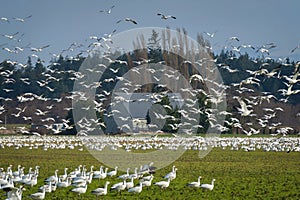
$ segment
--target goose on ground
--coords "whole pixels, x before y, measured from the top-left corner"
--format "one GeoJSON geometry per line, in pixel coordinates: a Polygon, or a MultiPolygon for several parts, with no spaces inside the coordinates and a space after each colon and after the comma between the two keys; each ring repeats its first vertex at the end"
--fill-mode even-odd
{"type": "Polygon", "coordinates": [[[162,181],[154,183],[154,185],[156,185],[162,188],[166,188],[169,187],[170,182],[170,178],[169,177],[168,181],[162,181]]]}
{"type": "Polygon", "coordinates": [[[71,191],[78,194],[79,195],[86,193],[87,189],[87,185],[86,183],[84,187],[81,187],[73,188],[71,191]]]}
{"type": "Polygon", "coordinates": [[[59,179],[58,184],[57,182],[57,187],[61,187],[65,188],[70,186],[71,184],[71,177],[67,177],[67,179],[63,181],[59,179]]]}
{"type": "Polygon", "coordinates": [[[121,185],[120,183],[116,184],[111,187],[111,190],[114,190],[120,192],[126,189],[126,181],[125,179],[122,183],[121,181],[121,185]]]}
{"type": "Polygon", "coordinates": [[[118,178],[123,179],[123,180],[128,178],[129,176],[129,172],[130,168],[127,168],[127,173],[125,174],[121,174],[123,175],[118,176],[118,178]]]}
{"type": "Polygon", "coordinates": [[[153,175],[151,175],[149,180],[147,180],[143,179],[139,182],[143,184],[142,185],[147,187],[151,186],[153,178],[153,175]]]}
{"type": "Polygon", "coordinates": [[[142,191],[142,187],[143,187],[142,183],[140,183],[139,186],[133,187],[129,189],[128,190],[129,193],[140,193],[142,191]]]}
{"type": "Polygon", "coordinates": [[[44,187],[42,192],[38,192],[30,195],[29,197],[35,200],[43,200],[45,197],[45,189],[44,187]]]}
{"type": "Polygon", "coordinates": [[[118,167],[116,166],[114,170],[107,173],[107,177],[108,176],[112,177],[117,175],[117,171],[118,167]]]}
{"type": "Polygon", "coordinates": [[[173,168],[172,172],[171,172],[164,176],[166,177],[163,178],[168,179],[172,180],[176,178],[176,174],[177,168],[173,168]]]}
{"type": "Polygon", "coordinates": [[[107,193],[107,188],[110,183],[109,181],[106,181],[104,188],[98,188],[92,191],[91,193],[96,195],[97,196],[102,195],[106,195],[107,193]]]}
{"type": "Polygon", "coordinates": [[[58,179],[58,175],[57,174],[58,170],[55,170],[55,174],[47,178],[45,181],[46,182],[56,181],[57,183],[58,179]]]}
{"type": "Polygon", "coordinates": [[[215,179],[212,179],[212,180],[211,184],[201,184],[200,187],[204,189],[211,190],[213,190],[214,186],[215,179]]]}
{"type": "Polygon", "coordinates": [[[201,175],[200,177],[199,175],[198,180],[197,182],[191,182],[187,184],[187,186],[192,187],[200,188],[198,187],[200,187],[200,183],[201,175]]]}
{"type": "Polygon", "coordinates": [[[130,182],[126,182],[126,188],[129,189],[133,187],[134,187],[134,181],[133,183],[134,178],[132,177],[131,176],[131,181],[130,182]]]}
{"type": "Polygon", "coordinates": [[[25,187],[24,189],[22,184],[19,188],[10,188],[10,191],[7,192],[7,196],[6,200],[21,200],[22,198],[22,194],[25,189],[26,191],[25,187]]]}

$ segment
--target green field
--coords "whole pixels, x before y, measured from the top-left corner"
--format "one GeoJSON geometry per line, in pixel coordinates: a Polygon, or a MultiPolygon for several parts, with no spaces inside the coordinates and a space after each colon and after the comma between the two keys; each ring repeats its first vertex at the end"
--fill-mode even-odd
{"type": "MultiPolygon", "coordinates": [[[[178,168],[177,174],[177,178],[171,182],[169,188],[163,189],[153,185],[149,188],[143,188],[143,190],[139,195],[129,193],[125,191],[120,194],[114,191],[109,192],[108,195],[98,199],[206,199],[300,199],[300,152],[269,152],[255,151],[251,152],[223,150],[215,148],[204,159],[198,159],[198,151],[187,151],[176,161],[165,168],[158,170],[155,174],[153,182],[162,180],[164,175],[168,173],[171,169],[173,164],[178,168]],[[185,185],[189,182],[196,181],[199,175],[202,175],[201,183],[210,183],[213,178],[216,179],[214,191],[204,191],[201,189],[189,188],[185,185]]],[[[6,170],[7,166],[13,164],[13,171],[17,171],[17,165],[19,164],[25,167],[25,174],[31,166],[40,165],[40,173],[38,179],[38,184],[32,188],[27,187],[23,194],[23,199],[29,199],[29,194],[37,192],[38,188],[44,184],[44,179],[54,174],[55,169],[59,169],[59,174],[63,174],[64,167],[68,167],[70,171],[74,170],[79,164],[86,165],[89,170],[90,165],[95,165],[95,170],[99,170],[101,163],[97,160],[85,150],[82,151],[66,149],[62,150],[57,150],[49,149],[47,152],[41,149],[31,150],[24,148],[17,150],[10,148],[0,149],[0,166],[6,170]]],[[[105,180],[94,180],[89,186],[87,192],[79,197],[70,191],[72,187],[64,189],[59,188],[54,192],[50,193],[46,193],[46,199],[97,199],[90,191],[104,186],[105,180]]],[[[114,178],[109,178],[111,185],[120,181],[120,179],[114,178]]],[[[3,191],[0,191],[0,199],[5,199],[3,191]]],[[[117,174],[123,174],[122,171],[117,174]]]]}

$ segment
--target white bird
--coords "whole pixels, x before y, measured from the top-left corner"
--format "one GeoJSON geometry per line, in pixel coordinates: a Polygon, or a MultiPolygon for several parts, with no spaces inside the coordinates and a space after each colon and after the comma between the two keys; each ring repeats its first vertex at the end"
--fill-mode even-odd
{"type": "Polygon", "coordinates": [[[57,174],[58,170],[55,170],[55,174],[51,176],[44,180],[47,182],[52,182],[53,181],[58,182],[58,175],[57,174]]]}
{"type": "Polygon", "coordinates": [[[31,181],[25,182],[23,183],[26,185],[28,185],[32,187],[37,184],[37,179],[38,175],[33,175],[30,180],[31,181]]]}
{"type": "Polygon", "coordinates": [[[119,68],[115,69],[111,68],[108,69],[110,70],[114,73],[119,73],[117,72],[121,69],[119,68]]]}
{"type": "Polygon", "coordinates": [[[112,177],[117,175],[117,171],[118,167],[116,165],[115,169],[107,173],[107,177],[108,176],[112,177]]]}
{"type": "Polygon", "coordinates": [[[113,11],[112,10],[115,6],[114,5],[109,8],[110,9],[105,10],[101,10],[98,12],[107,12],[105,13],[109,14],[113,11]]]}
{"type": "Polygon", "coordinates": [[[299,47],[300,49],[300,45],[297,46],[291,50],[291,54],[292,53],[298,49],[299,47]]]}
{"type": "Polygon", "coordinates": [[[21,22],[25,22],[25,20],[32,17],[32,15],[30,15],[24,18],[21,18],[17,17],[12,19],[15,19],[17,21],[21,22]]]}
{"type": "Polygon", "coordinates": [[[0,183],[0,189],[3,189],[14,188],[14,183],[12,178],[10,174],[8,178],[8,179],[0,182],[6,182],[4,183],[6,184],[2,184],[0,183]]]}
{"type": "Polygon", "coordinates": [[[149,187],[150,185],[151,187],[152,181],[154,177],[153,175],[150,175],[150,179],[147,180],[143,178],[143,179],[139,182],[143,184],[143,186],[149,187]]]}
{"type": "Polygon", "coordinates": [[[62,181],[60,178],[57,184],[57,187],[60,187],[65,188],[70,186],[71,184],[71,177],[67,177],[65,181],[62,181]]]}
{"type": "Polygon", "coordinates": [[[247,108],[250,107],[240,98],[238,97],[237,99],[241,107],[239,109],[239,107],[237,108],[241,115],[242,116],[248,116],[254,111],[247,108]]]}
{"type": "Polygon", "coordinates": [[[124,180],[124,181],[113,185],[111,188],[111,190],[115,190],[119,192],[121,192],[121,191],[126,189],[126,180],[124,180]]]}
{"type": "Polygon", "coordinates": [[[126,188],[129,189],[133,187],[134,187],[134,181],[133,183],[134,178],[132,177],[130,182],[126,182],[126,188]]]}
{"type": "Polygon", "coordinates": [[[212,33],[206,32],[203,33],[207,34],[209,37],[213,38],[215,34],[217,31],[216,31],[212,33]]]}
{"type": "Polygon", "coordinates": [[[1,17],[0,20],[3,21],[4,21],[9,23],[9,19],[5,17],[1,17]]]}
{"type": "Polygon", "coordinates": [[[44,187],[42,192],[38,192],[30,195],[29,197],[35,200],[43,200],[45,197],[45,187],[44,187]]]}
{"type": "Polygon", "coordinates": [[[201,81],[199,82],[204,82],[204,80],[202,76],[198,74],[195,74],[191,76],[189,80],[189,82],[192,82],[194,80],[201,81]]]}
{"type": "Polygon", "coordinates": [[[97,196],[102,195],[106,195],[107,193],[107,186],[111,183],[108,181],[106,181],[104,188],[98,188],[92,191],[91,193],[96,195],[97,196]]]}
{"type": "Polygon", "coordinates": [[[170,178],[169,177],[168,181],[162,181],[154,183],[154,185],[156,185],[162,188],[166,188],[169,187],[170,182],[170,178]]]}
{"type": "Polygon", "coordinates": [[[1,35],[11,40],[15,40],[15,36],[20,33],[18,32],[15,33],[11,35],[7,35],[9,34],[1,35]]]}
{"type": "Polygon", "coordinates": [[[213,190],[214,186],[215,179],[212,179],[212,180],[211,184],[201,184],[200,187],[204,189],[211,190],[213,190]]]}
{"type": "Polygon", "coordinates": [[[59,176],[59,178],[63,181],[64,179],[65,181],[68,175],[67,172],[68,168],[65,168],[64,170],[64,174],[59,176]]]}
{"type": "Polygon", "coordinates": [[[135,172],[134,173],[129,175],[128,178],[131,179],[132,178],[137,179],[139,176],[138,171],[137,173],[138,168],[135,168],[135,172]]]}
{"type": "Polygon", "coordinates": [[[129,189],[128,190],[129,193],[140,193],[142,191],[142,187],[143,187],[142,183],[140,183],[139,186],[133,187],[129,189]]]}
{"type": "Polygon", "coordinates": [[[172,180],[176,178],[176,174],[177,168],[174,166],[173,165],[172,171],[164,176],[165,179],[169,179],[172,180]]]}
{"type": "Polygon", "coordinates": [[[22,198],[22,194],[25,189],[25,187],[24,189],[22,184],[19,188],[10,188],[10,191],[7,192],[7,196],[6,200],[21,200],[22,198]]]}
{"type": "Polygon", "coordinates": [[[240,41],[238,37],[234,36],[233,36],[229,38],[229,40],[233,40],[240,41]]]}
{"type": "Polygon", "coordinates": [[[200,179],[203,177],[199,176],[198,179],[198,181],[196,182],[191,182],[187,184],[187,186],[192,187],[194,187],[199,188],[200,186],[200,179]]]}
{"type": "Polygon", "coordinates": [[[157,13],[158,16],[161,16],[161,19],[168,20],[166,19],[171,18],[176,19],[176,17],[171,15],[165,15],[161,13],[157,13]]]}
{"type": "Polygon", "coordinates": [[[130,18],[124,18],[126,19],[119,20],[115,23],[120,23],[122,21],[130,22],[134,24],[138,24],[137,23],[134,19],[130,18]]]}
{"type": "Polygon", "coordinates": [[[41,192],[45,189],[46,194],[47,193],[51,193],[52,191],[52,182],[48,182],[48,184],[44,185],[39,188],[39,192],[40,190],[41,192]]]}
{"type": "Polygon", "coordinates": [[[42,50],[51,46],[49,45],[45,45],[45,46],[34,48],[33,46],[31,49],[32,52],[39,52],[44,51],[42,50]]]}
{"type": "Polygon", "coordinates": [[[77,193],[79,194],[77,195],[80,195],[86,193],[87,189],[87,182],[84,187],[80,187],[74,188],[70,191],[77,193]]]}
{"type": "Polygon", "coordinates": [[[47,111],[43,111],[39,109],[36,109],[36,110],[35,114],[39,116],[44,116],[49,112],[47,111]]]}
{"type": "Polygon", "coordinates": [[[123,180],[128,178],[129,176],[129,172],[130,168],[127,168],[127,173],[125,174],[121,174],[123,175],[118,176],[118,178],[123,179],[123,180]]]}
{"type": "Polygon", "coordinates": [[[97,177],[100,181],[100,179],[105,179],[107,176],[108,167],[107,169],[106,167],[104,173],[103,171],[100,173],[95,175],[94,173],[94,177],[92,177],[96,179],[97,177]]]}

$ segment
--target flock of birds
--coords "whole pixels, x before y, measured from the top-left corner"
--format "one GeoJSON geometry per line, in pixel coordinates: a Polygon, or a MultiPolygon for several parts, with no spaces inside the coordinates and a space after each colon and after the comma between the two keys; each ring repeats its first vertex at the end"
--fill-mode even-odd
{"type": "MultiPolygon", "coordinates": [[[[46,193],[51,193],[59,190],[59,188],[71,188],[70,191],[79,195],[86,193],[88,186],[94,180],[104,181],[104,187],[95,188],[90,192],[98,197],[99,196],[103,196],[115,191],[120,194],[127,190],[128,193],[138,194],[142,192],[143,188],[149,187],[153,185],[164,189],[168,188],[173,180],[177,177],[177,167],[173,166],[171,171],[164,176],[162,180],[151,183],[154,180],[155,168],[152,163],[140,167],[138,171],[136,167],[134,173],[129,173],[130,169],[128,168],[126,174],[119,174],[117,166],[109,172],[107,167],[100,166],[99,170],[94,170],[94,166],[90,166],[90,171],[83,165],[78,166],[77,168],[70,172],[68,172],[68,168],[64,168],[64,174],[58,174],[59,170],[55,170],[54,175],[47,177],[44,181],[45,184],[39,187],[38,192],[29,195],[30,199],[39,200],[45,199],[46,193]],[[111,183],[110,177],[111,178],[115,177],[121,181],[112,184],[108,190],[108,187],[111,183]]],[[[7,196],[6,200],[21,200],[23,192],[27,186],[32,187],[38,184],[38,180],[40,167],[35,165],[35,168],[29,168],[28,173],[25,173],[25,167],[18,165],[17,170],[13,171],[12,164],[5,169],[0,167],[0,190],[5,191],[7,196]]],[[[199,176],[197,182],[193,182],[187,183],[187,187],[200,188],[207,190],[213,190],[215,179],[212,179],[211,184],[200,184],[201,175],[199,176]]]]}
{"type": "MultiPolygon", "coordinates": [[[[299,84],[299,61],[295,63],[293,73],[289,75],[280,76],[280,69],[267,70],[269,57],[265,57],[266,62],[262,64],[260,69],[255,71],[247,70],[250,75],[248,78],[238,83],[233,83],[230,85],[219,85],[211,90],[212,94],[207,94],[207,91],[196,89],[191,90],[183,87],[180,92],[187,93],[193,96],[200,93],[204,94],[208,97],[204,104],[214,103],[213,104],[223,103],[224,99],[217,97],[220,94],[225,94],[228,89],[231,88],[240,94],[248,93],[253,94],[246,97],[236,96],[232,97],[237,102],[236,113],[227,112],[217,113],[212,109],[207,108],[191,109],[189,114],[184,108],[179,110],[181,116],[188,122],[170,125],[172,129],[177,130],[183,127],[188,127],[181,129],[190,134],[196,128],[204,128],[199,124],[192,125],[196,119],[188,114],[194,115],[203,114],[207,115],[209,124],[218,131],[225,132],[230,130],[228,126],[241,129],[244,134],[251,135],[261,133],[263,129],[275,130],[275,134],[280,134],[285,135],[297,130],[290,126],[285,125],[280,122],[276,121],[280,113],[284,111],[282,107],[272,108],[267,106],[263,108],[264,114],[258,117],[254,108],[265,102],[269,102],[274,99],[280,102],[288,102],[289,97],[300,93],[300,89],[295,89],[299,84]],[[278,99],[272,94],[266,92],[256,96],[250,85],[260,85],[261,81],[256,76],[264,76],[267,78],[278,78],[282,79],[286,87],[277,90],[284,98],[278,99]],[[258,125],[253,126],[253,123],[247,122],[246,124],[236,117],[237,113],[241,118],[252,117],[258,125]],[[225,120],[224,124],[219,124],[217,120],[220,115],[231,118],[229,120],[225,120]]],[[[54,105],[65,100],[75,100],[86,101],[90,98],[82,91],[74,91],[64,97],[56,98],[48,98],[43,95],[38,95],[32,92],[22,94],[13,99],[0,96],[1,103],[0,108],[0,115],[4,116],[8,111],[5,104],[16,100],[20,106],[17,106],[13,112],[9,111],[10,115],[22,120],[26,123],[45,124],[46,128],[55,134],[61,133],[61,129],[57,128],[56,123],[61,123],[65,129],[72,129],[74,125],[70,125],[70,119],[64,119],[59,116],[53,117],[52,113],[55,109],[54,105]],[[45,108],[36,108],[34,112],[29,113],[27,103],[34,101],[49,102],[45,108]],[[37,116],[39,120],[34,120],[37,116]]],[[[117,75],[120,69],[109,68],[115,77],[110,77],[100,81],[88,84],[84,80],[85,74],[73,70],[63,71],[50,69],[51,66],[59,66],[60,63],[53,62],[47,67],[47,71],[42,74],[43,79],[35,81],[44,91],[50,92],[54,92],[57,88],[51,87],[51,83],[60,81],[57,75],[64,74],[68,75],[71,80],[78,81],[87,90],[97,88],[101,88],[103,84],[112,82],[123,81],[128,85],[133,84],[128,80],[118,76],[117,75]]],[[[29,44],[23,47],[17,46],[11,47],[13,42],[20,44],[22,41],[23,34],[19,32],[11,34],[2,34],[8,40],[7,44],[1,44],[2,50],[12,53],[19,53],[29,48],[32,57],[38,57],[39,53],[50,47],[50,44],[34,47],[29,44]]],[[[240,53],[241,49],[248,48],[255,50],[265,56],[270,55],[270,50],[277,46],[273,43],[266,44],[258,48],[250,45],[240,44],[240,38],[233,36],[227,39],[228,46],[231,46],[233,51],[240,53]],[[238,46],[232,46],[234,42],[238,43],[238,46]]],[[[112,116],[121,111],[115,110],[108,111],[103,105],[105,101],[111,97],[112,91],[108,91],[102,90],[101,94],[97,94],[98,101],[94,101],[95,106],[85,106],[81,108],[84,111],[94,109],[99,112],[104,112],[104,116],[112,116]]],[[[116,29],[109,33],[100,37],[96,36],[91,36],[87,39],[90,43],[86,46],[94,48],[100,46],[108,47],[113,43],[112,36],[116,31],[116,29]]],[[[82,129],[79,135],[88,135],[89,132],[95,129],[95,125],[106,128],[106,124],[92,119],[83,118],[77,122],[82,129]]],[[[15,71],[11,70],[0,71],[0,75],[3,79],[2,86],[8,86],[1,91],[8,94],[12,92],[9,85],[17,83],[12,77],[15,71]]],[[[16,17],[11,19],[5,17],[1,17],[1,22],[7,23],[22,22],[22,24],[34,16],[30,15],[23,18],[16,17]]],[[[80,44],[75,42],[57,55],[53,54],[57,58],[63,53],[67,52],[70,53],[82,48],[86,45],[80,44]]],[[[190,83],[195,81],[202,82],[209,82],[213,84],[219,84],[199,74],[194,74],[189,79],[190,83]]],[[[139,99],[139,101],[148,101],[154,98],[154,103],[160,101],[167,92],[151,94],[143,99],[139,99]]],[[[184,61],[182,64],[190,63],[202,66],[210,62],[216,63],[216,59],[208,60],[203,58],[197,61],[184,61]]],[[[130,126],[125,124],[130,121],[126,117],[122,116],[117,119],[123,121],[123,126],[118,128],[122,131],[128,132],[132,131],[130,126]]],[[[87,69],[88,73],[96,73],[105,70],[109,67],[100,63],[98,66],[87,69]]],[[[214,68],[208,70],[214,71],[218,67],[226,70],[231,73],[238,73],[239,69],[234,69],[223,63],[214,68]]],[[[177,77],[172,70],[158,71],[173,81],[177,81],[177,77]]],[[[130,65],[127,61],[112,59],[108,53],[105,57],[110,63],[119,63],[123,65],[130,65]]],[[[9,63],[14,67],[26,69],[27,65],[16,61],[6,60],[5,62],[9,63]]],[[[156,119],[161,120],[169,119],[173,120],[172,116],[155,113],[156,119]]],[[[142,58],[132,62],[138,65],[151,62],[151,59],[142,58]]],[[[164,20],[177,18],[173,15],[169,15],[161,13],[156,14],[164,20]]],[[[137,24],[137,20],[127,17],[116,22],[127,22],[137,24]]],[[[185,99],[185,103],[188,108],[193,107],[196,102],[192,99],[185,99]]],[[[32,83],[31,77],[21,77],[20,80],[24,83],[28,85],[32,83]]],[[[115,99],[109,105],[131,101],[123,98],[124,99],[115,99]]],[[[108,7],[110,8],[98,11],[102,13],[111,14],[115,6],[108,7]]],[[[25,134],[40,134],[35,132],[31,132],[21,127],[20,131],[25,134]]],[[[83,52],[82,50],[76,57],[68,56],[71,62],[77,59],[83,52]]],[[[293,67],[292,64],[286,63],[282,59],[282,65],[288,67],[293,67]]],[[[205,32],[205,34],[211,38],[218,32],[211,33],[205,32]]],[[[154,77],[159,80],[155,71],[151,71],[154,77]]],[[[72,110],[72,106],[63,108],[66,111],[72,110]]],[[[299,45],[290,51],[295,52],[299,47],[299,45]]],[[[134,70],[139,76],[139,67],[134,70]]],[[[5,123],[4,119],[0,119],[0,123],[5,123]]],[[[126,92],[129,88],[121,88],[126,92]]],[[[299,111],[295,117],[300,117],[299,111]]],[[[0,126],[0,129],[5,129],[5,126],[0,126]]]]}
{"type": "MultiPolygon", "coordinates": [[[[106,127],[105,123],[86,118],[83,118],[76,123],[82,130],[76,135],[85,137],[43,136],[36,132],[30,132],[25,127],[20,127],[21,134],[34,134],[36,136],[6,136],[0,137],[0,150],[6,148],[13,148],[17,150],[21,148],[26,148],[33,151],[40,148],[46,151],[50,149],[71,149],[83,151],[85,147],[92,150],[103,151],[106,147],[113,151],[123,149],[128,152],[136,150],[151,150],[168,149],[173,151],[179,149],[204,151],[211,147],[234,150],[253,151],[257,150],[281,152],[300,152],[300,139],[296,137],[226,138],[209,137],[205,138],[198,136],[183,137],[178,134],[173,134],[173,137],[162,137],[146,134],[141,137],[104,137],[88,136],[89,132],[94,130],[96,126],[106,127]]],[[[249,48],[267,57],[259,70],[254,71],[246,70],[250,77],[240,82],[230,85],[219,85],[217,90],[212,90],[214,96],[201,89],[190,90],[182,87],[181,92],[186,92],[193,96],[199,93],[206,94],[207,98],[205,104],[211,103],[217,104],[223,101],[215,95],[224,94],[229,87],[236,87],[235,91],[240,94],[247,92],[254,94],[247,97],[236,96],[232,97],[238,103],[237,112],[241,118],[254,117],[260,127],[252,127],[252,122],[242,122],[231,113],[226,111],[215,114],[214,110],[209,108],[191,109],[197,102],[189,98],[185,103],[192,114],[207,114],[210,126],[222,132],[230,130],[226,125],[241,129],[248,136],[261,133],[259,128],[267,128],[277,131],[271,136],[286,135],[295,129],[288,126],[283,126],[281,122],[273,122],[284,109],[280,107],[272,108],[264,107],[262,117],[257,118],[254,107],[277,98],[272,94],[266,92],[257,97],[248,85],[260,85],[261,81],[256,76],[264,76],[268,78],[281,78],[287,87],[277,90],[284,98],[277,101],[287,103],[290,96],[299,94],[300,90],[294,88],[300,84],[299,61],[295,63],[292,74],[281,76],[279,69],[268,70],[271,49],[277,46],[273,43],[266,44],[258,48],[251,45],[241,44],[239,37],[233,36],[227,39],[231,51],[241,54],[241,50],[249,48]],[[217,123],[218,115],[229,116],[230,120],[225,120],[225,125],[217,123]],[[233,46],[234,42],[239,45],[233,46]]],[[[86,193],[88,185],[95,179],[104,180],[103,187],[95,188],[91,193],[97,196],[106,195],[110,192],[116,192],[120,193],[125,190],[129,193],[141,193],[145,187],[159,187],[164,189],[168,187],[177,176],[177,169],[174,165],[172,170],[162,178],[152,183],[154,179],[154,168],[149,164],[136,169],[131,175],[128,168],[126,175],[118,173],[118,167],[110,171],[102,166],[98,171],[94,171],[92,166],[89,172],[85,166],[80,166],[70,173],[66,167],[63,175],[58,175],[57,169],[54,175],[45,179],[45,184],[41,186],[37,192],[29,195],[33,199],[44,199],[47,193],[55,192],[59,188],[71,188],[70,191],[80,195],[86,193]],[[109,177],[118,177],[121,181],[113,184],[109,177]]],[[[45,124],[46,128],[55,134],[59,134],[62,130],[54,126],[57,119],[51,117],[51,112],[55,110],[54,104],[62,102],[64,99],[86,101],[90,98],[81,91],[74,91],[64,97],[50,99],[44,96],[29,92],[18,96],[14,99],[0,96],[0,115],[8,112],[5,103],[15,101],[19,104],[11,115],[17,118],[21,118],[27,123],[32,123],[34,116],[39,116],[40,122],[45,124]],[[34,101],[50,102],[45,108],[37,108],[29,115],[27,103],[34,101]]],[[[32,187],[38,184],[39,167],[30,168],[27,175],[23,166],[18,166],[17,172],[13,170],[11,165],[6,170],[0,167],[0,189],[7,191],[7,200],[20,200],[25,187],[32,187]]],[[[68,56],[69,62],[78,61],[81,54],[91,52],[93,48],[101,46],[109,50],[112,43],[112,36],[116,33],[116,29],[110,33],[100,36],[89,36],[87,46],[75,42],[58,54],[50,54],[57,60],[62,53],[80,52],[75,56],[68,56]]],[[[0,45],[1,50],[11,54],[17,54],[28,50],[32,57],[39,58],[39,53],[43,52],[51,46],[50,44],[35,46],[28,44],[22,45],[24,33],[16,32],[0,35],[8,41],[0,45]]],[[[73,80],[80,82],[86,74],[72,70],[67,71],[51,70],[51,66],[59,66],[60,63],[53,62],[47,67],[47,71],[41,75],[44,79],[35,81],[42,89],[48,92],[54,92],[56,88],[51,87],[51,83],[59,80],[55,75],[66,74],[73,80]]],[[[115,110],[107,111],[103,106],[105,100],[110,97],[112,92],[103,90],[101,94],[97,94],[101,102],[94,100],[95,108],[90,106],[82,107],[82,111],[93,109],[100,112],[104,112],[107,117],[121,111],[115,110]]],[[[110,77],[101,81],[88,84],[82,80],[81,85],[88,90],[101,87],[104,83],[123,81],[130,85],[130,81],[118,76],[119,69],[109,68],[116,77],[110,77]]],[[[199,123],[190,128],[195,120],[185,109],[179,109],[180,115],[189,122],[169,125],[174,130],[184,126],[186,133],[191,133],[194,128],[203,128],[199,123]]],[[[2,86],[8,86],[17,82],[12,77],[14,70],[1,70],[0,75],[3,79],[2,86]]],[[[24,23],[34,16],[30,15],[25,17],[0,17],[0,23],[24,23]]],[[[201,176],[196,181],[187,183],[187,187],[192,187],[213,190],[215,179],[209,184],[200,184],[201,176]]],[[[188,78],[190,83],[194,81],[216,83],[199,74],[194,74],[188,78]]],[[[152,94],[139,101],[147,101],[152,98],[157,102],[163,98],[167,92],[152,94]]],[[[202,59],[194,62],[185,60],[183,64],[190,63],[203,66],[210,62],[216,63],[215,59],[202,59]]],[[[15,67],[25,69],[28,65],[17,61],[8,60],[4,61],[15,67]]],[[[136,19],[127,17],[116,21],[116,24],[126,23],[139,24],[136,19]]],[[[239,69],[234,69],[223,63],[216,65],[230,73],[238,73],[239,69]]],[[[173,70],[165,70],[161,72],[173,81],[178,80],[173,70]]],[[[108,66],[100,64],[94,68],[86,69],[90,73],[98,73],[100,68],[104,71],[108,66]]],[[[111,59],[109,54],[104,57],[111,63],[119,63],[123,65],[129,65],[127,61],[111,59]]],[[[174,119],[174,116],[153,113],[157,120],[174,119]]],[[[155,14],[163,20],[176,20],[175,15],[155,14]]],[[[60,119],[65,129],[73,129],[69,119],[60,119]]],[[[136,65],[150,63],[151,59],[142,58],[132,62],[136,65]]],[[[112,6],[98,12],[110,15],[116,6],[112,6]]],[[[21,81],[28,85],[32,83],[31,77],[20,77],[21,81]]],[[[125,124],[131,119],[124,116],[118,116],[125,124]]],[[[120,98],[111,103],[111,105],[129,100],[120,98]]],[[[218,31],[212,33],[204,32],[208,37],[213,38],[218,31]]],[[[8,93],[12,92],[9,86],[0,92],[8,93]]],[[[291,54],[300,49],[300,44],[291,50],[291,54]]],[[[293,65],[282,60],[282,65],[288,67],[293,65]]],[[[135,74],[140,75],[139,68],[135,68],[135,74]]],[[[66,111],[74,109],[71,107],[64,107],[66,111]]],[[[37,62],[46,62],[38,58],[37,62]]],[[[155,76],[156,72],[148,70],[155,76]]],[[[123,125],[127,130],[131,127],[123,125]]],[[[295,117],[300,117],[299,111],[295,117]]],[[[4,123],[3,119],[0,119],[0,123],[4,123]]],[[[7,127],[0,126],[0,130],[7,127]]],[[[214,71],[216,68],[208,69],[214,71]]],[[[155,133],[159,134],[160,130],[155,133]]],[[[237,59],[233,57],[229,59],[237,59]]]]}
{"type": "Polygon", "coordinates": [[[235,151],[241,150],[246,151],[251,151],[260,150],[268,152],[270,151],[277,152],[300,152],[300,139],[296,137],[231,137],[227,138],[219,137],[203,137],[199,136],[187,137],[180,137],[174,134],[175,137],[154,137],[150,136],[134,137],[129,137],[123,136],[113,137],[86,136],[82,137],[58,136],[44,136],[40,137],[34,136],[29,137],[27,136],[6,136],[0,137],[0,150],[6,148],[13,148],[17,150],[22,148],[26,148],[30,150],[41,149],[46,151],[49,149],[68,149],[82,151],[85,147],[90,150],[101,151],[108,149],[114,151],[121,149],[127,152],[138,150],[148,151],[149,150],[158,150],[165,149],[173,151],[180,150],[188,150],[205,151],[211,147],[216,148],[227,149],[235,151]]]}

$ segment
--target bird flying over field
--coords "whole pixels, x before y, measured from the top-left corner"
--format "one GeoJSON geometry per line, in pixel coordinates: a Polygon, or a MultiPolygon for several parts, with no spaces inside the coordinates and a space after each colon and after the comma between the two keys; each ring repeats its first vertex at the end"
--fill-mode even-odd
{"type": "Polygon", "coordinates": [[[293,53],[298,49],[300,48],[300,45],[297,46],[291,50],[291,53],[293,53]]]}
{"type": "Polygon", "coordinates": [[[107,12],[105,13],[109,14],[113,11],[111,10],[116,6],[114,5],[112,6],[108,9],[104,10],[100,10],[99,12],[107,12]]]}
{"type": "Polygon", "coordinates": [[[130,22],[134,24],[138,24],[137,23],[134,19],[130,18],[126,18],[124,19],[119,20],[115,23],[120,23],[122,21],[130,22]]]}
{"type": "Polygon", "coordinates": [[[13,18],[15,20],[21,22],[25,22],[25,20],[31,18],[32,16],[33,15],[29,15],[29,16],[22,18],[17,17],[13,18]]]}
{"type": "Polygon", "coordinates": [[[176,19],[176,17],[171,15],[165,15],[161,13],[157,13],[158,16],[161,16],[161,20],[162,19],[166,20],[170,18],[176,19]]]}

